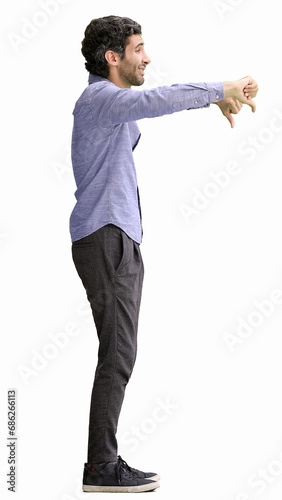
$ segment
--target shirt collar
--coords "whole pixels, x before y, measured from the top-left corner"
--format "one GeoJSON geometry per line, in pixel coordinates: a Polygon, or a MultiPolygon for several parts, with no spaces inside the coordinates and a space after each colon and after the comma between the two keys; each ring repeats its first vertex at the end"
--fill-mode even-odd
{"type": "Polygon", "coordinates": [[[97,75],[92,75],[94,74],[89,73],[89,77],[88,80],[89,84],[95,83],[100,81],[104,81],[107,80],[107,79],[97,75]]]}

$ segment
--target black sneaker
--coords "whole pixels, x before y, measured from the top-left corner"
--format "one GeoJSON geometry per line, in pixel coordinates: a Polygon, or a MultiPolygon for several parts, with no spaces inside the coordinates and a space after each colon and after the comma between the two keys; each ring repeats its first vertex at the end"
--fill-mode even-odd
{"type": "Polygon", "coordinates": [[[84,465],[83,482],[83,491],[88,492],[141,492],[154,490],[160,486],[158,482],[150,479],[141,478],[136,475],[137,472],[143,474],[135,469],[136,472],[130,470],[129,466],[118,456],[118,461],[99,464],[90,463],[84,465]]]}
{"type": "Polygon", "coordinates": [[[160,476],[158,474],[154,473],[146,473],[138,470],[129,466],[121,457],[122,456],[118,456],[118,460],[120,460],[122,464],[122,466],[131,472],[138,478],[144,479],[148,479],[156,481],[158,481],[160,480],[160,476]]]}

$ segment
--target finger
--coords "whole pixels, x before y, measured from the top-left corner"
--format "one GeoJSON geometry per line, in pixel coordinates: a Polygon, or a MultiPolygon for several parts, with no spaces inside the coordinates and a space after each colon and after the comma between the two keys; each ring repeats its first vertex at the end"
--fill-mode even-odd
{"type": "Polygon", "coordinates": [[[243,90],[244,94],[247,94],[253,96],[251,97],[255,97],[258,91],[258,87],[250,87],[246,86],[243,90]]]}
{"type": "Polygon", "coordinates": [[[246,85],[252,85],[254,82],[253,78],[249,77],[251,76],[247,76],[240,79],[242,82],[242,80],[246,80],[246,85]]]}
{"type": "Polygon", "coordinates": [[[241,110],[242,106],[242,104],[239,100],[234,98],[230,107],[230,111],[236,113],[237,113],[241,110]]]}
{"type": "Polygon", "coordinates": [[[235,104],[231,104],[231,106],[230,104],[227,111],[226,109],[226,116],[230,114],[231,113],[237,114],[238,111],[236,106],[235,104]]]}
{"type": "Polygon", "coordinates": [[[227,112],[237,114],[240,110],[242,106],[239,100],[234,98],[229,102],[229,110],[228,108],[227,112]]]}
{"type": "Polygon", "coordinates": [[[246,97],[244,93],[242,92],[241,98],[240,96],[239,99],[241,103],[249,105],[251,107],[253,112],[257,111],[256,110],[256,106],[255,102],[250,99],[250,96],[246,97]]]}
{"type": "Polygon", "coordinates": [[[246,94],[244,95],[249,96],[253,98],[257,95],[257,92],[251,91],[246,94]]]}
{"type": "Polygon", "coordinates": [[[257,82],[253,81],[252,83],[248,83],[245,88],[247,87],[250,88],[258,88],[258,86],[257,82]]]}
{"type": "Polygon", "coordinates": [[[237,103],[236,101],[232,107],[230,107],[230,112],[235,114],[239,113],[242,107],[242,105],[238,100],[237,103]]]}
{"type": "Polygon", "coordinates": [[[247,104],[252,108],[252,112],[255,112],[256,110],[256,106],[255,102],[250,99],[250,96],[247,101],[247,104]]]}
{"type": "Polygon", "coordinates": [[[231,128],[234,128],[235,124],[235,121],[232,115],[230,115],[232,114],[227,112],[225,115],[229,122],[230,122],[231,126],[231,128]]]}
{"type": "Polygon", "coordinates": [[[253,87],[245,87],[243,90],[244,93],[253,93],[257,92],[257,89],[253,87]]]}

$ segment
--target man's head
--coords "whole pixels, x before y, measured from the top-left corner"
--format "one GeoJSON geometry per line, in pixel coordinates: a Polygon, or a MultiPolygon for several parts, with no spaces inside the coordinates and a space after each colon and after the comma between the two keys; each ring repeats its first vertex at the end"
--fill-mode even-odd
{"type": "Polygon", "coordinates": [[[111,79],[115,83],[122,87],[129,87],[132,85],[142,85],[144,82],[144,71],[150,60],[146,54],[144,48],[144,43],[141,36],[142,30],[141,26],[131,19],[117,16],[110,16],[92,20],[85,30],[85,37],[82,43],[82,53],[86,60],[85,67],[90,73],[111,79]]]}

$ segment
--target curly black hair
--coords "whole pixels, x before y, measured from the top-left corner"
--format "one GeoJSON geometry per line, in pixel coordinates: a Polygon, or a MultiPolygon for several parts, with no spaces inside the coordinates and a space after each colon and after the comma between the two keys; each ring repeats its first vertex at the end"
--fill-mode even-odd
{"type": "Polygon", "coordinates": [[[134,34],[142,34],[142,30],[141,25],[129,18],[116,16],[109,16],[96,19],[93,19],[87,27],[84,34],[86,36],[82,42],[82,47],[81,51],[86,60],[85,66],[87,70],[92,74],[107,78],[109,74],[109,68],[105,56],[106,51],[111,50],[118,53],[122,60],[124,56],[126,46],[128,43],[128,37],[134,34]]]}

